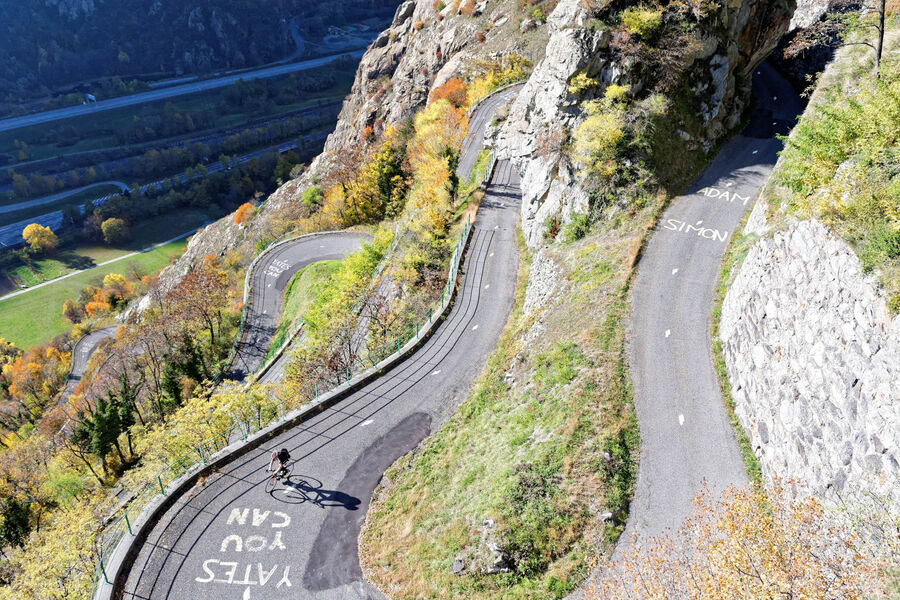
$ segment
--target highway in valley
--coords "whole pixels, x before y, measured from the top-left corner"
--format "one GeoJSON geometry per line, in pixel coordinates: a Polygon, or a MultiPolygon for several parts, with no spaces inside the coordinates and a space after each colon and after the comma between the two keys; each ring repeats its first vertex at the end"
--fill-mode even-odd
{"type": "Polygon", "coordinates": [[[747,482],[746,472],[725,409],[712,359],[710,328],[715,291],[726,246],[773,169],[781,143],[774,135],[789,133],[803,107],[789,83],[781,78],[769,64],[762,64],[754,77],[755,113],[745,131],[728,142],[689,193],[675,200],[664,214],[639,264],[632,295],[633,310],[630,363],[642,447],[636,489],[627,528],[618,550],[629,548],[632,534],[656,535],[677,527],[693,512],[693,498],[707,485],[712,491],[747,482]]]}
{"type": "Polygon", "coordinates": [[[463,261],[457,296],[447,317],[412,355],[308,420],[234,459],[177,500],[150,532],[128,573],[120,574],[124,599],[176,599],[197,597],[221,600],[272,600],[305,598],[346,600],[382,597],[362,579],[356,542],[372,493],[385,470],[398,458],[411,450],[453,413],[494,348],[511,310],[518,267],[516,237],[521,196],[517,171],[506,161],[498,163],[480,206],[463,261]],[[286,447],[296,461],[289,480],[270,494],[265,491],[270,451],[286,447]]]}
{"type": "Polygon", "coordinates": [[[13,130],[74,117],[99,113],[108,110],[141,104],[215,89],[231,85],[242,80],[260,79],[284,75],[320,67],[346,56],[357,60],[364,54],[365,49],[353,51],[287,64],[279,64],[237,74],[231,74],[216,78],[201,80],[95,102],[0,120],[0,132],[13,130]]]}

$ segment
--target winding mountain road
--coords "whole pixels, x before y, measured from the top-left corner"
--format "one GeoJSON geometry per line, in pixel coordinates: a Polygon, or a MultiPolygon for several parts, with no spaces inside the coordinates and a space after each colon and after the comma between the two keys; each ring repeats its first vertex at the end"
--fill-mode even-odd
{"type": "Polygon", "coordinates": [[[236,351],[235,357],[227,378],[237,380],[242,380],[262,367],[279,323],[283,307],[285,289],[292,276],[309,264],[325,260],[341,259],[360,249],[364,242],[371,240],[370,234],[337,232],[319,235],[306,236],[280,244],[263,255],[253,266],[250,278],[250,292],[243,334],[236,351]]]}
{"type": "Polygon", "coordinates": [[[90,358],[98,346],[103,340],[114,336],[118,326],[112,326],[99,329],[87,334],[78,340],[72,350],[72,365],[64,389],[60,398],[60,403],[65,404],[73,391],[80,381],[86,370],[90,358]]]}
{"type": "Polygon", "coordinates": [[[677,529],[693,511],[692,499],[707,485],[712,492],[747,481],[746,473],[724,406],[711,356],[710,329],[715,290],[726,245],[774,167],[781,144],[774,134],[789,132],[803,108],[790,85],[767,64],[762,64],[754,77],[755,114],[745,131],[727,143],[688,195],[681,197],[665,212],[638,266],[632,300],[633,314],[630,362],[642,442],[639,473],[629,521],[619,551],[629,546],[633,534],[657,535],[670,528],[677,529]]]}
{"type": "Polygon", "coordinates": [[[415,353],[378,378],[298,426],[234,460],[176,502],[152,530],[128,573],[123,599],[168,599],[202,597],[230,600],[311,598],[345,600],[380,598],[380,594],[363,581],[358,558],[357,538],[372,494],[384,470],[443,423],[453,413],[494,348],[511,309],[518,266],[516,233],[521,196],[518,175],[508,162],[499,162],[480,206],[463,263],[463,273],[456,300],[446,319],[415,353]],[[270,450],[286,447],[297,461],[289,481],[270,495],[264,491],[270,450]]]}

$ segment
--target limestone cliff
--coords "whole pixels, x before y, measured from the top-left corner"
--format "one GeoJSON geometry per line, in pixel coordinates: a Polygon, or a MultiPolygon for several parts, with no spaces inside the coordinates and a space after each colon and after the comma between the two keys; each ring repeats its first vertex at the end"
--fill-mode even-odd
{"type": "MultiPolygon", "coordinates": [[[[601,83],[594,96],[600,96],[609,84],[625,85],[635,94],[640,94],[648,77],[633,58],[621,55],[611,43],[617,32],[611,27],[599,25],[585,3],[578,0],[562,0],[550,18],[550,37],[545,58],[537,67],[511,109],[509,116],[498,135],[498,146],[502,154],[514,160],[523,178],[522,226],[528,243],[533,246],[539,244],[545,219],[558,214],[565,223],[574,213],[588,210],[588,196],[562,145],[549,145],[540,142],[560,130],[571,132],[584,117],[584,99],[570,93],[569,84],[576,74],[583,73],[601,83]]],[[[732,131],[739,122],[749,102],[752,70],[769,54],[788,27],[794,7],[791,2],[764,2],[760,0],[722,3],[716,18],[709,20],[688,57],[684,75],[693,92],[692,104],[703,114],[703,144],[708,148],[732,131]]],[[[650,77],[661,77],[660,73],[650,73],[650,77]]]]}

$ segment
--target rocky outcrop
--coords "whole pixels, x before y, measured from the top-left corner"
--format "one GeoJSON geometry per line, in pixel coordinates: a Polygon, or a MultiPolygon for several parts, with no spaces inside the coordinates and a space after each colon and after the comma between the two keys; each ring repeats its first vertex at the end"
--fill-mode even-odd
{"type": "MultiPolygon", "coordinates": [[[[550,38],[544,60],[539,64],[510,110],[508,119],[498,134],[496,143],[502,157],[512,159],[523,178],[522,224],[527,242],[533,247],[541,243],[544,223],[548,217],[559,216],[564,224],[574,213],[588,210],[588,195],[581,185],[577,172],[563,152],[560,141],[566,132],[572,132],[583,117],[584,99],[575,98],[569,91],[569,82],[577,73],[583,73],[601,83],[594,95],[600,95],[609,84],[621,84],[640,91],[639,65],[609,47],[614,31],[599,27],[580,0],[561,0],[549,18],[550,38]]],[[[723,3],[719,15],[692,58],[688,70],[698,104],[705,117],[706,143],[715,142],[737,126],[748,103],[753,69],[770,53],[786,30],[794,7],[791,2],[766,2],[760,0],[723,3]]]]}
{"type": "Polygon", "coordinates": [[[501,57],[491,48],[503,48],[503,53],[515,52],[534,60],[543,54],[544,44],[538,31],[531,31],[529,41],[519,39],[518,31],[521,10],[516,0],[477,4],[473,16],[458,13],[459,3],[450,3],[439,13],[435,11],[435,4],[427,0],[407,0],[398,6],[390,27],[381,33],[362,57],[351,92],[345,101],[334,131],[329,135],[323,151],[300,178],[290,181],[273,193],[260,208],[259,215],[246,229],[238,230],[230,224],[230,216],[206,228],[194,236],[184,256],[159,276],[163,288],[173,285],[200,259],[209,254],[222,256],[240,247],[250,253],[257,241],[282,234],[285,220],[299,207],[300,192],[316,181],[324,179],[337,162],[349,155],[348,151],[363,146],[362,133],[368,125],[377,133],[387,125],[401,126],[426,104],[430,88],[455,76],[466,77],[484,60],[501,57]],[[482,43],[477,36],[485,27],[485,21],[491,25],[482,43]]]}
{"type": "Polygon", "coordinates": [[[859,260],[848,245],[816,221],[804,221],[759,242],[751,249],[726,297],[722,312],[720,332],[737,412],[759,458],[765,477],[796,480],[796,488],[804,493],[829,494],[849,491],[891,494],[900,501],[900,319],[891,317],[873,279],[864,275],[859,260]]]}

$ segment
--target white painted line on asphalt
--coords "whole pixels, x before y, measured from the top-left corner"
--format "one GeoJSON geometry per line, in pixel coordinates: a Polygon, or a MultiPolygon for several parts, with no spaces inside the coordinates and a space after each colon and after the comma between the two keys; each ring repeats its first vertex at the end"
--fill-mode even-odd
{"type": "Polygon", "coordinates": [[[751,153],[754,155],[758,154],[758,150],[755,150],[751,153]]]}
{"type": "Polygon", "coordinates": [[[493,257],[495,253],[493,252],[489,254],[489,257],[493,257]]]}
{"type": "Polygon", "coordinates": [[[665,332],[665,336],[666,338],[670,337],[671,333],[671,330],[667,329],[665,332]]]}
{"type": "Polygon", "coordinates": [[[680,427],[681,426],[683,426],[685,420],[683,414],[679,414],[678,417],[680,427]]]}
{"type": "Polygon", "coordinates": [[[678,268],[674,268],[672,271],[673,276],[674,275],[677,274],[679,270],[678,268]]]}
{"type": "Polygon", "coordinates": [[[698,226],[702,225],[703,221],[704,220],[700,220],[696,222],[696,226],[698,226]]]}
{"type": "Polygon", "coordinates": [[[437,375],[442,371],[440,370],[435,370],[435,371],[430,374],[432,375],[437,375]]]}
{"type": "Polygon", "coordinates": [[[485,285],[485,289],[488,289],[490,286],[490,284],[486,284],[488,285],[485,285]]]}
{"type": "Polygon", "coordinates": [[[374,422],[374,420],[372,419],[368,419],[360,424],[361,427],[367,426],[374,422]]]}
{"type": "Polygon", "coordinates": [[[479,325],[474,325],[472,328],[473,331],[478,329],[479,325]]]}

